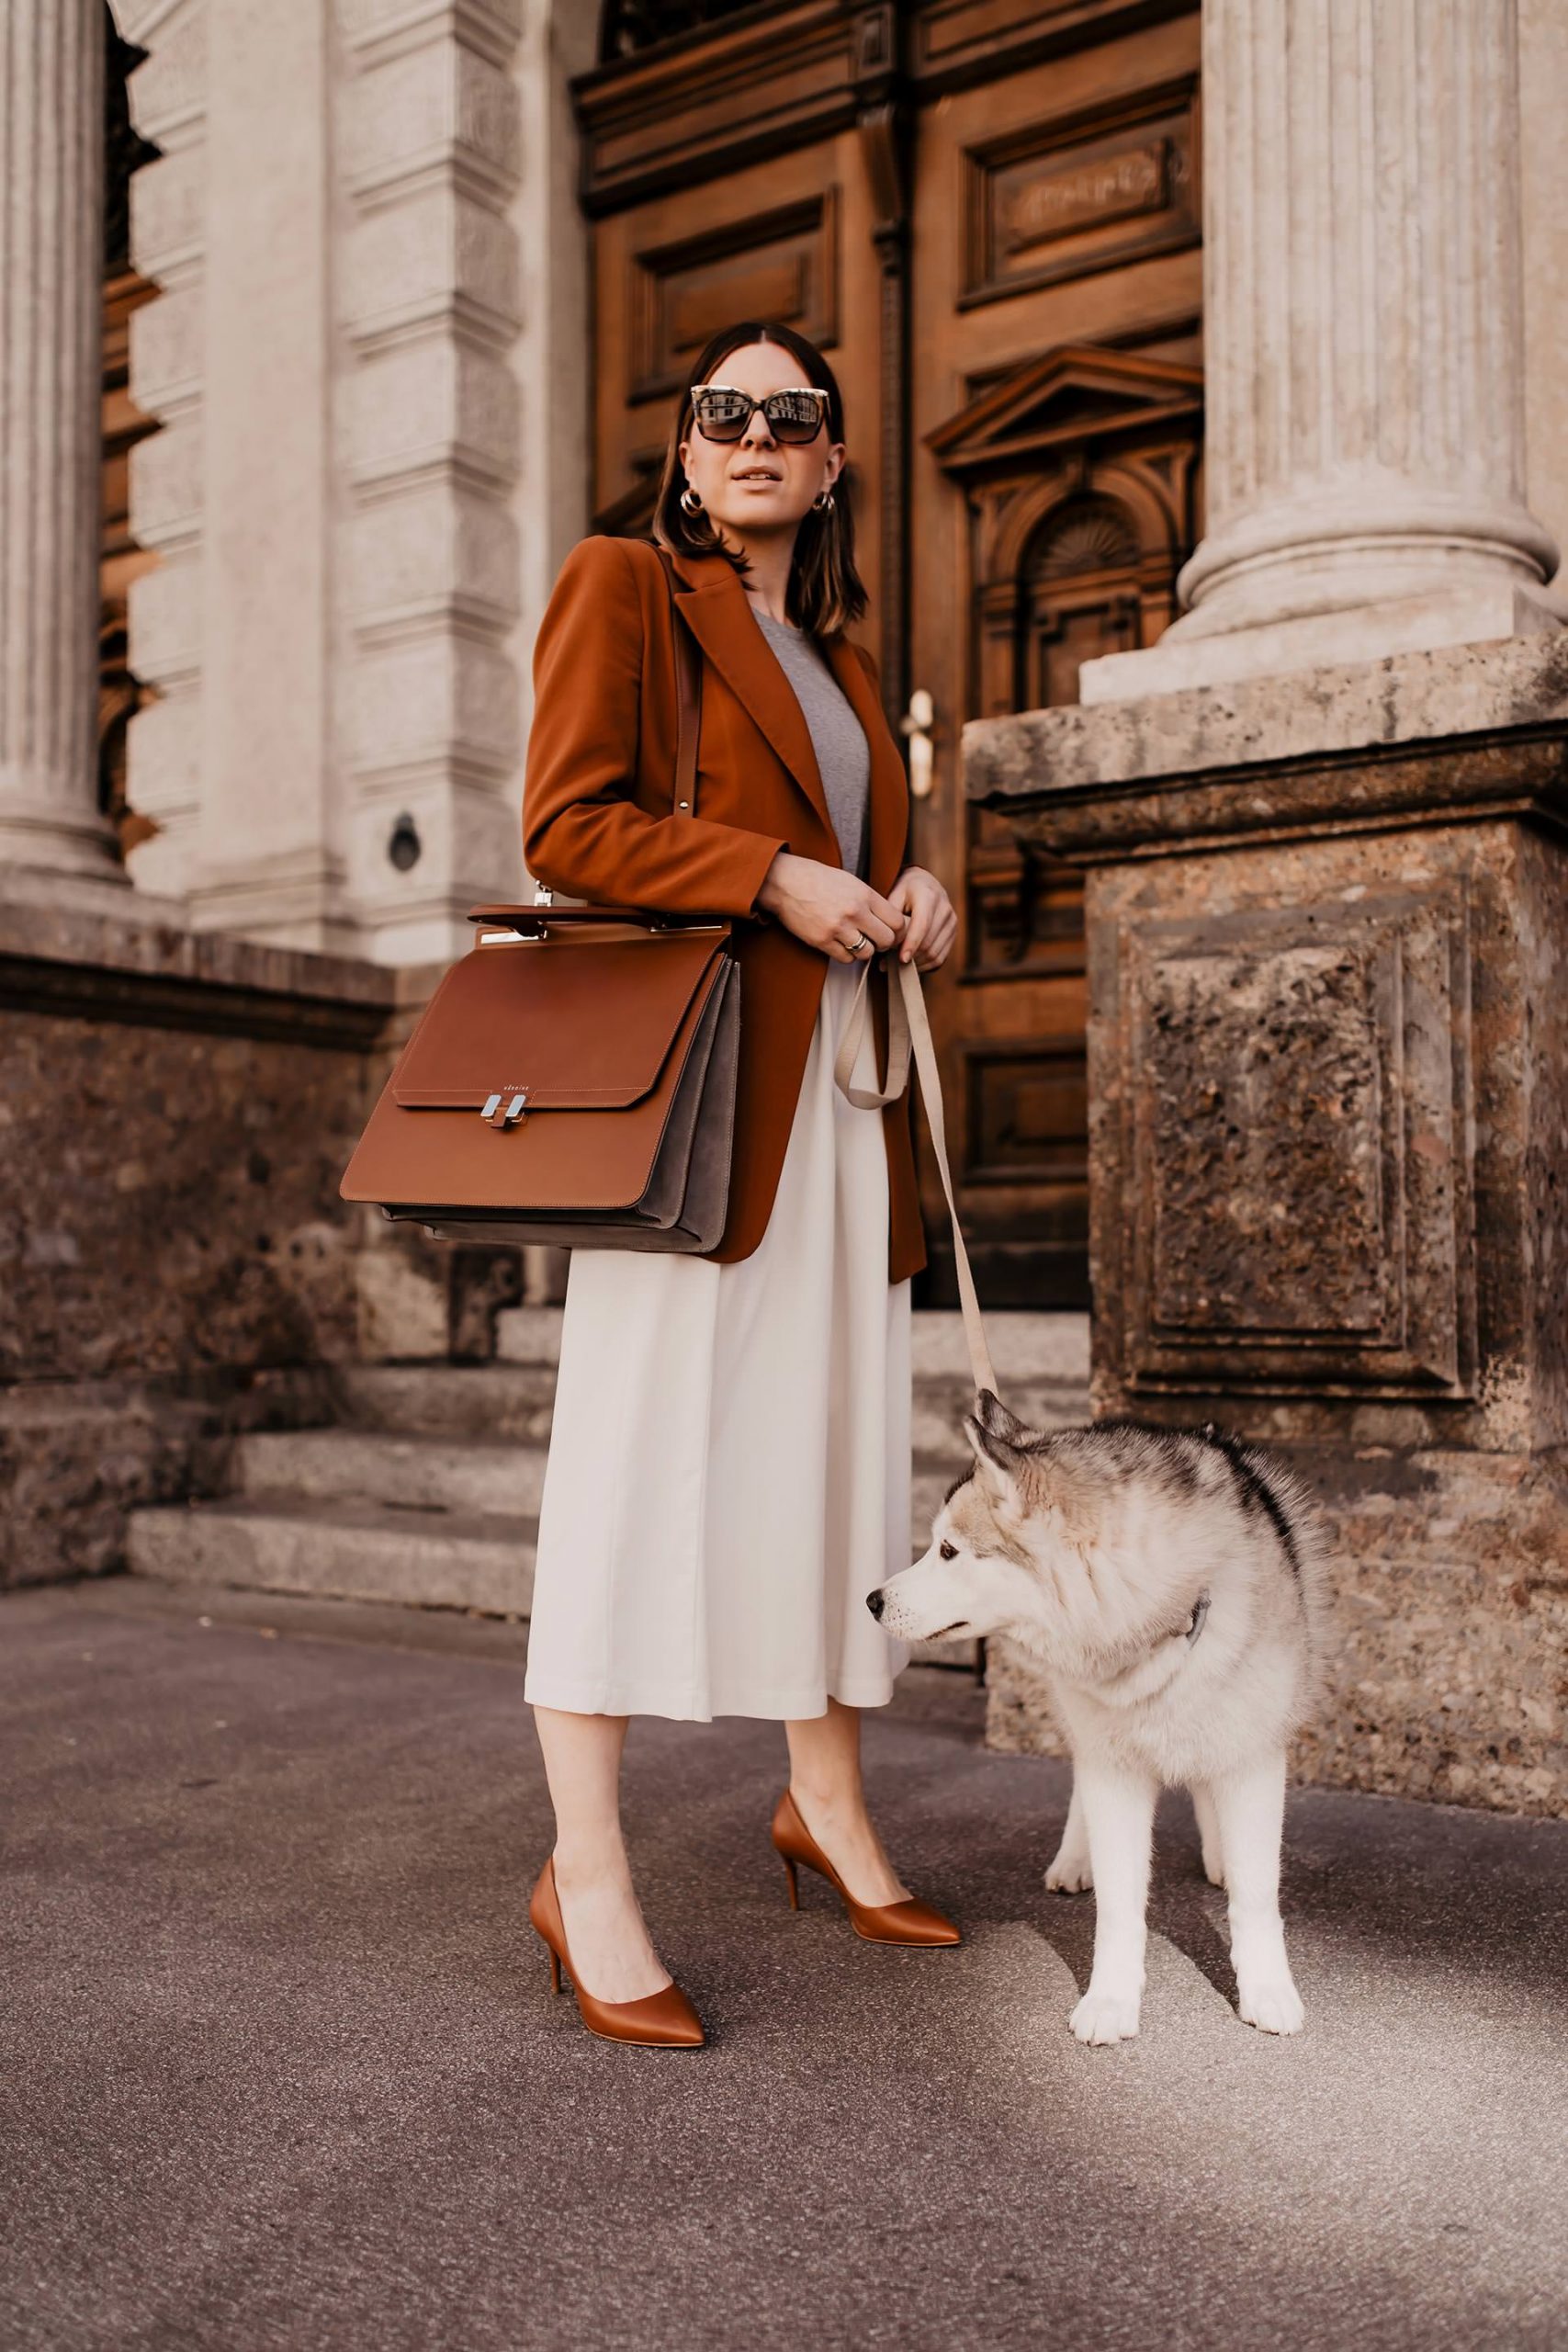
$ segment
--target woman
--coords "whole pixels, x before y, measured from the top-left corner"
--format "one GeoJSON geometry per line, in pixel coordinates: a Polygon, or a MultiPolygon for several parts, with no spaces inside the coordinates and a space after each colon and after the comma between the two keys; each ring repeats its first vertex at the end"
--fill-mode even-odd
{"type": "MultiPolygon", "coordinates": [[[[863,1595],[910,1560],[910,1276],[924,1262],[907,1094],[879,1112],[853,1106],[833,1081],[834,1056],[866,963],[888,950],[931,970],[951,950],[957,916],[936,877],[904,860],[910,811],[902,764],[876,696],[874,665],[841,632],[864,611],[847,502],[834,493],[846,456],[840,390],[821,354],[786,326],[742,322],[709,343],[681,401],[656,509],[656,537],[672,555],[682,614],[704,656],[696,808],[675,804],[675,618],[657,550],[608,537],[587,538],[568,557],[540,629],[524,806],[524,854],[536,879],[575,899],[731,918],[742,1005],[735,1142],[726,1228],[706,1256],[575,1250],[570,1261],[550,1452],[541,1503],[527,1679],[558,1826],[530,1910],[589,2027],[616,2040],[696,2046],[702,2026],[652,1948],[635,1894],[619,1817],[618,1778],[628,1716],[745,1713],[784,1722],[791,1769],[772,1831],[791,1879],[803,1860],[830,1877],[861,1934],[904,1943],[955,1943],[953,1926],[908,1894],[867,1815],[858,1763],[860,1710],[886,1702],[907,1652],[869,1616],[863,1595]]],[[[883,1085],[888,970],[869,976],[883,1085]]]]}

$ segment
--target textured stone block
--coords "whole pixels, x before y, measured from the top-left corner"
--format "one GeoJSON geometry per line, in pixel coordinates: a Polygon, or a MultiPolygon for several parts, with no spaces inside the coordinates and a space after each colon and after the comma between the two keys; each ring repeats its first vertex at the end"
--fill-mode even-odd
{"type": "Polygon", "coordinates": [[[520,724],[518,681],[513,662],[490,647],[461,639],[443,637],[367,652],[355,668],[351,755],[360,772],[456,752],[495,764],[500,772],[510,776],[515,761],[520,724]]]}
{"type": "Polygon", "coordinates": [[[510,482],[517,470],[520,412],[517,384],[504,364],[492,356],[452,344],[431,340],[375,350],[355,370],[345,395],[351,472],[362,496],[437,467],[500,484],[510,482]]]}
{"type": "Polygon", "coordinates": [[[377,501],[353,516],[349,537],[349,581],[356,631],[362,638],[372,631],[405,628],[423,616],[502,630],[515,619],[520,599],[521,559],[516,521],[491,501],[452,484],[423,485],[401,498],[377,501]]]}
{"type": "Polygon", "coordinates": [[[1467,918],[1462,891],[1325,901],[1173,920],[1132,913],[1122,933],[1122,1001],[1100,1013],[1122,1062],[1123,1223],[1132,1235],[1125,1375],[1134,1386],[1258,1380],[1272,1388],[1358,1385],[1386,1394],[1466,1390],[1473,1377],[1470,1216],[1467,918]]]}

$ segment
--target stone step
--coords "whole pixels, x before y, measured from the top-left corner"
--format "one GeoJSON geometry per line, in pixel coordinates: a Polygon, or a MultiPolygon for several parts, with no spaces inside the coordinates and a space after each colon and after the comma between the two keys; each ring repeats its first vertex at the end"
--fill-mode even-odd
{"type": "Polygon", "coordinates": [[[346,1365],[334,1370],[333,1385],[341,1421],[364,1429],[538,1442],[547,1440],[556,1381],[556,1363],[548,1362],[456,1365],[446,1363],[346,1365]]]}
{"type": "MultiPolygon", "coordinates": [[[[1012,1407],[1012,1391],[1035,1383],[1087,1394],[1089,1375],[1089,1323],[1086,1314],[1000,1310],[987,1310],[983,1317],[986,1338],[999,1386],[998,1393],[1012,1407]]],[[[917,1384],[925,1376],[947,1376],[972,1388],[972,1376],[963,1317],[957,1310],[921,1309],[912,1314],[911,1361],[917,1384]]]]}
{"type": "Polygon", "coordinates": [[[348,1501],[364,1500],[416,1509],[442,1509],[468,1517],[493,1514],[510,1518],[537,1514],[547,1449],[535,1439],[461,1436],[341,1427],[254,1433],[242,1437],[235,1449],[235,1476],[240,1494],[255,1501],[274,1498],[348,1501]]]}
{"type": "MultiPolygon", "coordinates": [[[[368,1501],[421,1511],[443,1510],[471,1518],[492,1513],[505,1517],[537,1514],[547,1452],[543,1443],[334,1428],[246,1434],[237,1443],[234,1459],[238,1494],[250,1500],[368,1501]]],[[[966,1445],[916,1450],[911,1498],[912,1531],[917,1549],[923,1550],[933,1517],[951,1482],[972,1460],[966,1445]]]]}
{"type": "MultiPolygon", "coordinates": [[[[416,1608],[446,1608],[524,1621],[530,1611],[537,1519],[402,1505],[280,1495],[244,1497],[181,1508],[153,1507],[131,1513],[128,1527],[128,1564],[133,1574],[162,1583],[367,1601],[416,1608]]],[[[913,1644],[912,1661],[974,1670],[978,1647],[973,1642],[943,1641],[913,1644]]]]}
{"type": "MultiPolygon", "coordinates": [[[[962,1418],[973,1408],[974,1395],[971,1378],[928,1374],[915,1375],[912,1403],[912,1432],[915,1453],[951,1456],[956,1470],[973,1457],[962,1431],[962,1418]]],[[[1007,1385],[1002,1394],[1007,1408],[1035,1431],[1052,1430],[1086,1421],[1089,1418],[1089,1390],[1075,1385],[1030,1382],[1007,1385]]]]}
{"type": "MultiPolygon", "coordinates": [[[[554,1362],[513,1362],[477,1366],[414,1365],[342,1367],[333,1376],[342,1421],[360,1429],[545,1444],[550,1430],[556,1377],[554,1362]]],[[[974,1398],[967,1369],[957,1373],[941,1369],[916,1372],[913,1385],[913,1434],[916,1453],[951,1453],[955,1469],[969,1457],[960,1425],[974,1398]]],[[[1034,1430],[1056,1429],[1089,1419],[1089,1389],[1075,1378],[1005,1382],[1003,1396],[1010,1409],[1034,1430]]]]}
{"type": "Polygon", "coordinates": [[[536,1520],[415,1510],[383,1504],[272,1498],[142,1510],[130,1516],[127,1559],[132,1572],[166,1582],[468,1610],[505,1617],[525,1617],[531,1603],[536,1520]]]}
{"type": "MultiPolygon", "coordinates": [[[[984,1316],[986,1335],[1002,1396],[1024,1418],[1022,1406],[1014,1404],[1012,1392],[1037,1385],[1087,1396],[1089,1370],[1089,1317],[1084,1314],[994,1310],[984,1316]]],[[[919,1309],[912,1315],[911,1352],[916,1384],[928,1377],[970,1385],[972,1377],[962,1315],[956,1310],[919,1309]]],[[[497,1359],[505,1364],[544,1366],[558,1362],[562,1310],[559,1306],[522,1306],[501,1310],[494,1321],[497,1359]]]]}

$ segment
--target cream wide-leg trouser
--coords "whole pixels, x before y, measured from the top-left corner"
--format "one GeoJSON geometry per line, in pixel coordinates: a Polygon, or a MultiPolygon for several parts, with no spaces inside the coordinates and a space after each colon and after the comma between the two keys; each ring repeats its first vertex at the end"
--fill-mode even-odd
{"type": "Polygon", "coordinates": [[[852,1105],[833,1081],[833,1062],[862,967],[829,961],[770,1224],[753,1254],[728,1265],[674,1254],[574,1249],[569,1267],[552,1430],[541,1504],[525,1699],[560,1710],[707,1720],[721,1713],[792,1719],[824,1713],[829,1695],[858,1707],[884,1704],[909,1652],[872,1620],[864,1595],[911,1562],[910,1281],[887,1282],[888,1186],[881,1114],[852,1105]]]}

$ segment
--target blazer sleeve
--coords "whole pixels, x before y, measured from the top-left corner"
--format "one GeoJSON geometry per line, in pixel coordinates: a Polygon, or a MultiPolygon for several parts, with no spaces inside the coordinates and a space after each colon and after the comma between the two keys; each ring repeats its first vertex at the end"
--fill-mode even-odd
{"type": "Polygon", "coordinates": [[[687,813],[652,814],[634,803],[646,629],[631,554],[626,541],[595,535],[579,543],[564,562],[538,631],[534,656],[535,707],[525,762],[522,842],[528,873],[550,889],[584,899],[670,911],[762,917],[752,902],[773,858],[788,841],[687,813]]]}

